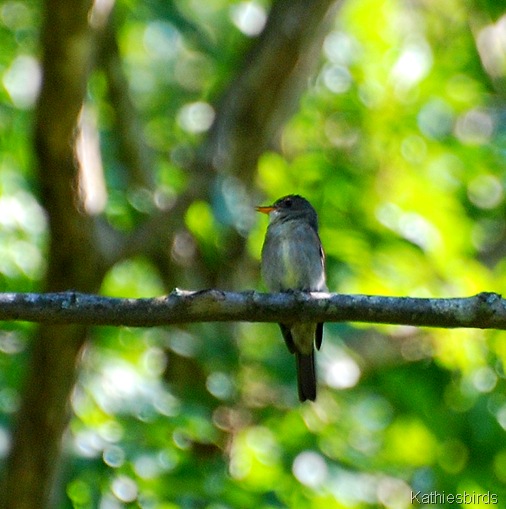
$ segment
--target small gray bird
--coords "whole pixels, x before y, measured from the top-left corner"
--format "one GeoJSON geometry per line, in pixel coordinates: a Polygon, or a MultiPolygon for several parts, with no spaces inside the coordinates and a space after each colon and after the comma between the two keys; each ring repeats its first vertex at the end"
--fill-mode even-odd
{"type": "MultiPolygon", "coordinates": [[[[262,277],[271,292],[284,292],[292,290],[303,291],[326,291],[325,272],[325,258],[318,232],[318,220],[316,211],[306,199],[298,195],[289,195],[277,200],[272,206],[260,206],[255,210],[269,215],[269,224],[262,250],[262,260],[261,265],[262,277]]],[[[314,343],[319,350],[322,342],[323,323],[293,322],[280,324],[281,331],[289,351],[296,356],[299,401],[316,400],[316,378],[314,352],[314,343]]]]}

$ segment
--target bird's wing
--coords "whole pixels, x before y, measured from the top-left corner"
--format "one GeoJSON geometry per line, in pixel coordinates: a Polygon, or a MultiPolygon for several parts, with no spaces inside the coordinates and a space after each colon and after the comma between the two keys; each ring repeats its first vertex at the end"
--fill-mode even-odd
{"type": "Polygon", "coordinates": [[[288,349],[289,349],[290,353],[295,353],[296,349],[290,328],[285,324],[280,323],[279,326],[288,349]]]}
{"type": "Polygon", "coordinates": [[[319,350],[321,347],[322,342],[323,338],[323,323],[318,323],[316,327],[315,342],[316,348],[319,350]]]}

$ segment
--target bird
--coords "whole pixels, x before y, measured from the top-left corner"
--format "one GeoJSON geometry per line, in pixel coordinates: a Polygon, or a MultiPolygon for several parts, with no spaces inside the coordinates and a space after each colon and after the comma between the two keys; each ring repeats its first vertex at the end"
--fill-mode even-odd
{"type": "MultiPolygon", "coordinates": [[[[261,275],[270,292],[311,291],[327,291],[325,269],[325,257],[318,231],[318,215],[308,200],[299,195],[292,194],[282,197],[269,206],[257,206],[256,211],[269,215],[269,221],[261,255],[261,275]]],[[[298,395],[301,402],[308,400],[316,401],[316,377],[314,344],[319,351],[323,337],[323,323],[308,323],[295,321],[279,324],[284,340],[289,350],[296,358],[298,389],[298,395]]]]}

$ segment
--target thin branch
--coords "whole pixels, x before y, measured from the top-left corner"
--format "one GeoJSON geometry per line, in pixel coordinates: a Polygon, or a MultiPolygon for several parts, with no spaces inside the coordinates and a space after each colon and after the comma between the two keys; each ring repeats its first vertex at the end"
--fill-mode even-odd
{"type": "Polygon", "coordinates": [[[197,322],[226,321],[270,322],[308,321],[323,322],[340,322],[345,321],[450,328],[458,327],[506,330],[506,300],[496,293],[481,293],[471,297],[457,298],[420,298],[297,292],[291,293],[268,294],[251,291],[236,293],[212,289],[200,291],[175,290],[170,295],[155,298],[137,299],[112,298],[74,292],[38,294],[22,294],[8,293],[0,294],[0,320],[17,320],[57,324],[73,324],[145,327],[197,322]]]}

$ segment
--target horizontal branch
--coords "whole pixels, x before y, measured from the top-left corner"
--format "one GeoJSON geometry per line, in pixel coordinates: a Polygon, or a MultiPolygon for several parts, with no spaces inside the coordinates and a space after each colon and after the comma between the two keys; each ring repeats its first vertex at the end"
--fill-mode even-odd
{"type": "Polygon", "coordinates": [[[298,321],[335,322],[345,321],[450,328],[460,327],[475,328],[506,329],[506,300],[496,293],[481,293],[473,297],[441,299],[295,292],[289,293],[268,294],[251,291],[236,293],[217,290],[185,291],[176,289],[168,296],[143,299],[124,299],[70,292],[40,294],[26,293],[0,293],[0,320],[15,320],[44,323],[147,327],[186,323],[219,321],[284,322],[298,321]]]}

